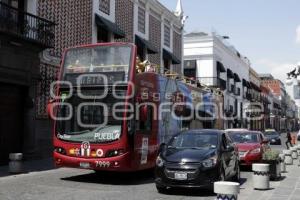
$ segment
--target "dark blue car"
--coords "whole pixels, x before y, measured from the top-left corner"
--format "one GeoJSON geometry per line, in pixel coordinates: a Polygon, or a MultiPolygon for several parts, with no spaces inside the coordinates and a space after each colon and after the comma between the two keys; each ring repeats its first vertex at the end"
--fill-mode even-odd
{"type": "Polygon", "coordinates": [[[155,175],[155,181],[158,192],[165,192],[168,188],[177,187],[189,188],[194,187],[196,188],[201,187],[212,188],[215,181],[226,180],[232,179],[239,182],[240,174],[238,152],[236,147],[224,131],[216,130],[190,130],[182,132],[172,137],[168,143],[162,145],[156,164],[155,175]]]}

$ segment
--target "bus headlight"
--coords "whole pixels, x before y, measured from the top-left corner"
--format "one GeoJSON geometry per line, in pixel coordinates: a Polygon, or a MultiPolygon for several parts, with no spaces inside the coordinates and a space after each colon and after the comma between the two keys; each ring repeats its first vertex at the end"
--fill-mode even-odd
{"type": "Polygon", "coordinates": [[[106,153],[106,157],[113,157],[118,156],[124,154],[124,149],[119,149],[115,150],[110,150],[106,153]]]}
{"type": "Polygon", "coordinates": [[[54,150],[54,152],[56,152],[61,154],[66,155],[66,150],[63,148],[59,147],[55,147],[54,150]]]}
{"type": "Polygon", "coordinates": [[[156,160],[156,166],[159,167],[163,167],[164,163],[163,159],[159,156],[158,156],[156,160]]]}

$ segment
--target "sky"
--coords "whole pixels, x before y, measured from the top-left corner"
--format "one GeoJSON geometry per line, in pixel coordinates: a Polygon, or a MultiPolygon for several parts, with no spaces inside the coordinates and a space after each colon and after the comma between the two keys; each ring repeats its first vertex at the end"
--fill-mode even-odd
{"type": "MultiPolygon", "coordinates": [[[[300,61],[300,0],[182,0],[184,14],[188,16],[185,28],[185,32],[199,31],[210,32],[215,31],[219,34],[229,36],[228,42],[234,46],[242,54],[250,59],[253,68],[259,73],[271,73],[276,78],[280,79],[285,82],[287,72],[291,71],[300,61]]],[[[177,0],[161,0],[159,1],[171,10],[175,10],[176,6],[177,0]]]]}

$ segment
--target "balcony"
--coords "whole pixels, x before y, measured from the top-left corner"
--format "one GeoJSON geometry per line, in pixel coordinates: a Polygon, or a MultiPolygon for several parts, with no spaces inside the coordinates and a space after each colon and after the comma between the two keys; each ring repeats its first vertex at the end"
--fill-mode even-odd
{"type": "Polygon", "coordinates": [[[32,43],[36,44],[45,48],[54,47],[54,29],[55,24],[52,22],[47,20],[15,8],[8,5],[0,2],[0,34],[5,34],[5,35],[17,37],[32,43]]]}
{"type": "Polygon", "coordinates": [[[246,99],[250,101],[251,101],[252,97],[250,93],[247,93],[246,95],[246,99]]]}
{"type": "Polygon", "coordinates": [[[197,77],[197,79],[199,82],[199,83],[207,86],[210,87],[220,88],[221,90],[225,90],[226,88],[226,81],[217,77],[197,77]]]}

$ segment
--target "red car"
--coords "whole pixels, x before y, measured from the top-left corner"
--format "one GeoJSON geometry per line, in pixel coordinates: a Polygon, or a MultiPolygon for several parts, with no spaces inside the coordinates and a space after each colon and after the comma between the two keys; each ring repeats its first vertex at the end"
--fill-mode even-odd
{"type": "Polygon", "coordinates": [[[252,163],[256,163],[261,161],[262,160],[262,156],[265,151],[270,148],[268,139],[264,137],[263,133],[259,132],[260,131],[239,130],[229,130],[227,132],[232,141],[235,143],[238,148],[240,160],[240,164],[243,165],[252,165],[252,163]]]}

